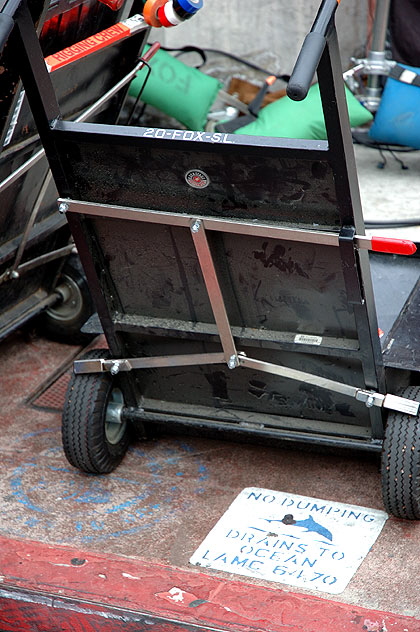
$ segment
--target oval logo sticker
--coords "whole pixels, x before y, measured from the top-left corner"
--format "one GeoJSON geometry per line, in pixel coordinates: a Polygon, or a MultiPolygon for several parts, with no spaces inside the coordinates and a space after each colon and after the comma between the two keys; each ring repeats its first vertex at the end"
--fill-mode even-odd
{"type": "Polygon", "coordinates": [[[189,186],[198,189],[202,189],[208,186],[210,182],[210,178],[208,176],[204,171],[198,169],[194,169],[189,171],[185,174],[185,179],[189,186]]]}

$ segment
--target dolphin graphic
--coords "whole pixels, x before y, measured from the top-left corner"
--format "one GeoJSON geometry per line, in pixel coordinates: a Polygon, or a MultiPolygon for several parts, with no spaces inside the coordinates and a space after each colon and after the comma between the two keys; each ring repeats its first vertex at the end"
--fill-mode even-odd
{"type": "Polygon", "coordinates": [[[308,532],[312,532],[317,533],[323,537],[331,541],[333,538],[331,532],[325,527],[315,521],[311,515],[307,519],[298,521],[295,521],[294,526],[299,527],[306,528],[308,532]]]}
{"type": "Polygon", "coordinates": [[[286,514],[283,519],[264,519],[268,522],[280,522],[284,524],[289,526],[300,527],[305,528],[307,533],[312,532],[316,533],[329,540],[332,542],[333,538],[332,534],[327,528],[315,521],[311,515],[307,518],[303,520],[295,520],[292,514],[286,514]]]}

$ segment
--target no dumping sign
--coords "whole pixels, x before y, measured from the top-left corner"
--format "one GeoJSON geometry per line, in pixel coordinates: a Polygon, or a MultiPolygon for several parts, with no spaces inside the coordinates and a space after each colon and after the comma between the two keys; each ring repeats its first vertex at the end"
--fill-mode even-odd
{"type": "Polygon", "coordinates": [[[344,590],[379,535],[388,516],[382,511],[259,488],[246,488],[236,498],[190,559],[191,564],[237,574],[339,595],[344,590]]]}

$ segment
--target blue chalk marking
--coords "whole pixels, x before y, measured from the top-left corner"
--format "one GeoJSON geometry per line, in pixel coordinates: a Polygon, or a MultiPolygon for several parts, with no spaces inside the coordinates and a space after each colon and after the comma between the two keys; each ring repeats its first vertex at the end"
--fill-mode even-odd
{"type": "Polygon", "coordinates": [[[112,476],[112,480],[113,480],[125,483],[132,484],[137,486],[139,484],[138,480],[132,480],[124,477],[116,476],[112,476]]]}
{"type": "Polygon", "coordinates": [[[200,482],[201,481],[207,480],[209,475],[208,474],[206,466],[203,464],[199,464],[198,471],[200,475],[199,478],[200,482]]]}
{"type": "Polygon", "coordinates": [[[75,471],[70,468],[64,467],[56,467],[49,465],[48,464],[47,468],[52,471],[57,472],[62,472],[69,473],[75,471]]]}
{"type": "Polygon", "coordinates": [[[111,538],[119,538],[125,535],[132,535],[149,528],[159,522],[159,519],[156,519],[145,524],[130,528],[121,530],[115,531],[111,533],[106,533],[102,535],[96,534],[93,536],[87,535],[82,537],[81,541],[84,543],[105,541],[111,538]]]}
{"type": "Polygon", "coordinates": [[[60,428],[58,427],[56,428],[48,428],[37,431],[29,432],[31,433],[26,433],[23,435],[19,436],[19,440],[32,438],[43,434],[50,433],[55,433],[60,432],[60,428]]]}
{"type": "Polygon", "coordinates": [[[130,447],[128,451],[129,453],[133,454],[137,457],[143,458],[147,458],[148,454],[145,451],[138,448],[130,447]]]}
{"type": "Polygon", "coordinates": [[[90,523],[91,528],[96,531],[100,531],[104,530],[104,523],[102,522],[97,522],[96,520],[92,520],[90,523]]]}
{"type": "Polygon", "coordinates": [[[175,448],[168,446],[164,446],[164,449],[167,454],[178,454],[178,450],[175,448]]]}
{"type": "MultiPolygon", "coordinates": [[[[27,494],[23,491],[23,487],[21,474],[23,474],[24,470],[23,466],[18,466],[20,467],[16,468],[10,482],[10,485],[13,491],[12,494],[19,503],[30,509],[39,513],[46,513],[44,509],[41,508],[31,502],[27,494]]],[[[34,463],[29,463],[28,466],[34,466],[34,463]]]]}
{"type": "Polygon", "coordinates": [[[27,496],[27,495],[20,491],[15,491],[17,492],[13,492],[13,495],[20,504],[23,504],[27,508],[34,511],[41,513],[47,513],[42,509],[31,502],[27,496]]]}
{"type": "Polygon", "coordinates": [[[195,452],[195,448],[192,446],[186,443],[182,442],[177,442],[181,449],[188,453],[192,453],[195,452]]]}
{"type": "Polygon", "coordinates": [[[134,505],[138,502],[144,500],[150,495],[147,493],[135,497],[123,503],[107,509],[105,511],[106,514],[116,513],[134,505]]]}
{"type": "Polygon", "coordinates": [[[136,517],[132,514],[129,514],[123,518],[123,521],[126,523],[133,523],[137,522],[137,521],[136,517]]]}
{"type": "MultiPolygon", "coordinates": [[[[178,442],[171,447],[165,445],[154,458],[148,452],[135,448],[130,451],[143,458],[143,467],[149,478],[148,484],[141,483],[142,493],[132,497],[133,486],[138,488],[140,482],[129,477],[112,475],[104,477],[83,474],[63,465],[55,459],[62,451],[62,447],[52,447],[15,469],[10,482],[10,492],[14,499],[25,506],[32,514],[6,512],[9,517],[8,532],[23,537],[33,528],[53,530],[57,527],[56,542],[68,542],[69,533],[60,538],[59,522],[56,515],[57,505],[54,500],[60,501],[58,507],[65,506],[71,520],[70,530],[78,543],[100,542],[141,532],[161,522],[167,521],[170,516],[186,510],[190,501],[181,501],[174,507],[174,501],[180,493],[179,485],[173,484],[175,477],[186,477],[186,471],[176,471],[186,458],[195,472],[197,483],[208,478],[207,468],[200,462],[195,448],[185,442],[178,442]],[[168,492],[160,503],[149,504],[163,481],[168,492]],[[55,473],[54,481],[50,483],[44,476],[46,471],[55,473]],[[121,494],[113,495],[113,489],[122,489],[127,500],[122,502],[121,494]],[[52,464],[41,462],[46,454],[53,455],[52,464]],[[65,505],[69,502],[73,505],[73,511],[65,505]],[[112,533],[106,532],[110,527],[114,529],[112,533]]],[[[24,438],[29,439],[38,435],[53,436],[58,430],[51,428],[24,434],[24,438]]],[[[205,488],[198,485],[195,493],[205,493],[205,488]]]]}
{"type": "Polygon", "coordinates": [[[77,494],[75,498],[75,502],[81,503],[96,504],[102,504],[106,503],[110,501],[110,492],[99,488],[95,488],[97,489],[87,490],[83,493],[81,495],[77,494]]]}

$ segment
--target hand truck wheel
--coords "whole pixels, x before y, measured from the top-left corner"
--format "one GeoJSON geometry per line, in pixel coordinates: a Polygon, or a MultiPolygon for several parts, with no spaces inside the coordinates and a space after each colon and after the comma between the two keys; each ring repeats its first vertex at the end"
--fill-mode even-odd
{"type": "Polygon", "coordinates": [[[42,315],[40,325],[44,333],[51,339],[73,345],[85,344],[92,339],[92,335],[83,333],[80,330],[94,311],[93,303],[88,286],[79,258],[75,255],[71,255],[64,266],[55,290],[61,297],[56,303],[45,310],[42,315]]]}
{"type": "MultiPolygon", "coordinates": [[[[388,415],[382,454],[382,490],[385,507],[388,512],[399,518],[406,519],[420,519],[420,418],[397,412],[392,411],[388,415]]],[[[403,390],[400,394],[403,397],[420,401],[420,387],[412,386],[403,390]]]]}
{"type": "MultiPolygon", "coordinates": [[[[62,438],[65,455],[70,464],[87,473],[102,474],[110,473],[117,467],[123,458],[128,448],[130,440],[130,428],[128,423],[122,419],[121,411],[124,405],[124,397],[114,377],[108,373],[72,375],[67,391],[62,419],[62,438]]],[[[104,358],[110,356],[106,350],[94,350],[84,354],[83,359],[104,358]]]]}

